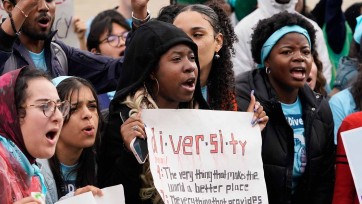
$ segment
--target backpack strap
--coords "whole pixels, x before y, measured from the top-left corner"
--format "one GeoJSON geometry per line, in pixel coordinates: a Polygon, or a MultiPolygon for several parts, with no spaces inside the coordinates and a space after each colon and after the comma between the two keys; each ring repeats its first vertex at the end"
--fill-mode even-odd
{"type": "Polygon", "coordinates": [[[5,62],[4,68],[2,73],[0,73],[0,75],[2,75],[10,71],[12,71],[18,68],[17,60],[16,59],[14,55],[12,54],[9,59],[5,62]]]}
{"type": "Polygon", "coordinates": [[[54,53],[58,60],[66,76],[67,74],[68,76],[68,62],[67,57],[64,51],[61,47],[60,45],[55,42],[51,42],[51,48],[54,52],[54,53]]]}
{"type": "MultiPolygon", "coordinates": [[[[67,57],[64,51],[59,44],[55,43],[56,42],[51,42],[51,49],[52,49],[62,68],[66,76],[67,74],[68,76],[68,62],[67,57]]],[[[14,54],[12,54],[9,59],[5,62],[4,68],[2,73],[0,73],[1,75],[8,72],[16,69],[19,68],[18,65],[16,58],[14,54]]]]}

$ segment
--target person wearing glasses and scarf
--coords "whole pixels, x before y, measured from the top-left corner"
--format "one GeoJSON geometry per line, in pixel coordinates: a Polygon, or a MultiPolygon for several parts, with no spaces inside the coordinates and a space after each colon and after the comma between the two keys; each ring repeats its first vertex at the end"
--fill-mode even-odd
{"type": "Polygon", "coordinates": [[[63,124],[63,118],[68,114],[69,108],[69,101],[61,102],[56,89],[50,80],[47,74],[42,71],[26,67],[6,73],[0,77],[0,184],[1,188],[0,195],[0,203],[3,204],[41,203],[30,195],[33,192],[39,192],[45,195],[46,191],[45,182],[40,170],[35,161],[36,158],[50,158],[55,153],[55,146],[58,140],[63,124]]]}

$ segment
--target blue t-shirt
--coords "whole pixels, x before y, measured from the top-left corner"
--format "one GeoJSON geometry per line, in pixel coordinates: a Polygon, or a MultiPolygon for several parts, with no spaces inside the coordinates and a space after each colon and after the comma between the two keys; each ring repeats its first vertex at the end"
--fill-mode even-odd
{"type": "Polygon", "coordinates": [[[205,100],[206,102],[207,100],[208,95],[207,97],[208,93],[207,86],[205,86],[201,88],[202,95],[205,100]]]}
{"type": "Polygon", "coordinates": [[[47,68],[45,60],[44,50],[43,49],[40,53],[36,53],[29,51],[28,51],[30,55],[30,56],[32,59],[36,68],[45,71],[47,70],[47,68]]]}
{"type": "Polygon", "coordinates": [[[338,130],[341,124],[345,117],[352,113],[359,111],[360,110],[357,110],[355,102],[353,96],[352,96],[350,88],[341,91],[334,95],[330,98],[329,103],[332,112],[334,123],[334,142],[336,146],[337,144],[337,136],[338,130]]]}
{"type": "Polygon", "coordinates": [[[306,155],[304,130],[304,122],[302,118],[302,105],[298,97],[295,103],[291,104],[287,104],[281,103],[284,115],[285,115],[286,119],[294,132],[294,163],[293,168],[292,189],[293,194],[298,184],[299,180],[304,173],[307,160],[306,155]]]}
{"type": "Polygon", "coordinates": [[[59,164],[61,165],[61,169],[62,177],[64,181],[64,185],[61,190],[62,197],[70,192],[74,192],[76,189],[76,179],[77,175],[76,171],[74,171],[77,166],[77,164],[70,166],[65,165],[63,164],[59,164]]]}

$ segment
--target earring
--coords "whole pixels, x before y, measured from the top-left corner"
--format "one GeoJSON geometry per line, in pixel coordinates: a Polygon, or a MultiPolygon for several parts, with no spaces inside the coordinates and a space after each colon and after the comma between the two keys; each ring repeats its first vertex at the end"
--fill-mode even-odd
{"type": "Polygon", "coordinates": [[[270,74],[271,70],[269,67],[267,67],[265,68],[266,74],[270,74]]]}
{"type": "Polygon", "coordinates": [[[217,60],[221,57],[220,56],[218,53],[219,52],[215,52],[214,57],[215,60],[217,60]]]}
{"type": "Polygon", "coordinates": [[[157,95],[156,93],[155,97],[158,95],[160,87],[159,88],[159,83],[156,77],[155,79],[157,86],[157,95]]]}

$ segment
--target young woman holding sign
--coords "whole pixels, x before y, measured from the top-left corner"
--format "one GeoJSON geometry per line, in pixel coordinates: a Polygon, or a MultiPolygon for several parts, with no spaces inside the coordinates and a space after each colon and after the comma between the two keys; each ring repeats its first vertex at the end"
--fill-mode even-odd
{"type": "MultiPolygon", "coordinates": [[[[182,31],[171,24],[157,21],[152,21],[137,29],[131,36],[131,40],[127,47],[122,76],[115,97],[111,103],[108,122],[101,144],[98,175],[100,187],[115,185],[120,183],[124,185],[126,203],[142,203],[141,197],[148,203],[157,203],[162,201],[153,184],[147,160],[144,165],[139,164],[130,150],[130,143],[136,137],[145,138],[144,126],[140,118],[140,111],[144,109],[167,108],[173,109],[184,108],[192,109],[194,108],[207,109],[208,106],[201,93],[197,48],[196,44],[182,31]]],[[[267,119],[262,107],[259,107],[255,113],[255,118],[261,118],[261,125],[265,125],[267,119]]],[[[250,106],[252,110],[256,102],[250,106]]]]}

